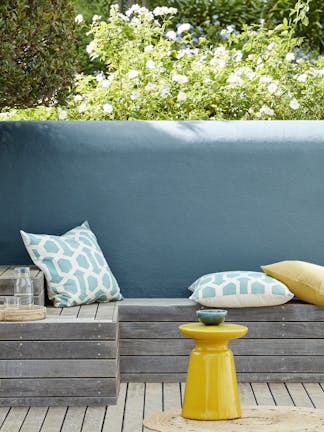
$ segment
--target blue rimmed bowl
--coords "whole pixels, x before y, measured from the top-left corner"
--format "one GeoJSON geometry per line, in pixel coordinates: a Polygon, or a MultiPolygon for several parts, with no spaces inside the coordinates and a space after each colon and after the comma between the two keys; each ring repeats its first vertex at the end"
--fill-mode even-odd
{"type": "Polygon", "coordinates": [[[219,309],[202,309],[195,312],[197,316],[199,321],[206,325],[218,325],[224,322],[228,312],[227,310],[219,309]]]}

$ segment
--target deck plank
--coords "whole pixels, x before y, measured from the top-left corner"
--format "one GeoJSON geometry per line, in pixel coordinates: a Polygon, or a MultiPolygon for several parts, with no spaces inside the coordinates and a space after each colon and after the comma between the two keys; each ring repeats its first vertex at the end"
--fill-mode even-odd
{"type": "Polygon", "coordinates": [[[83,425],[81,431],[82,432],[101,432],[104,419],[106,411],[106,407],[102,407],[98,406],[99,407],[88,407],[85,414],[83,425]]]}
{"type": "Polygon", "coordinates": [[[143,417],[144,399],[144,383],[129,383],[128,385],[126,403],[124,419],[123,432],[141,432],[142,430],[143,417]]]}
{"type": "Polygon", "coordinates": [[[86,305],[82,305],[80,308],[78,315],[78,318],[82,318],[95,319],[95,317],[97,313],[98,303],[94,303],[92,304],[86,305]]]}
{"type": "Polygon", "coordinates": [[[292,399],[295,405],[301,407],[313,407],[312,401],[310,399],[302,384],[300,383],[287,383],[287,388],[292,399]]]}
{"type": "Polygon", "coordinates": [[[69,407],[67,410],[64,420],[63,426],[61,432],[80,432],[82,427],[83,422],[86,410],[86,407],[69,407]]]}
{"type": "Polygon", "coordinates": [[[270,390],[274,399],[276,405],[281,406],[293,406],[294,404],[286,387],[284,383],[269,383],[270,390]]]}
{"type": "Polygon", "coordinates": [[[14,407],[16,408],[11,408],[0,430],[2,432],[19,432],[19,431],[24,420],[28,412],[29,408],[25,407],[14,407]]]}
{"type": "Polygon", "coordinates": [[[180,387],[179,383],[164,383],[163,386],[163,410],[171,410],[180,409],[181,407],[181,396],[180,387]]]}
{"type": "Polygon", "coordinates": [[[243,405],[247,405],[252,406],[256,405],[256,400],[250,384],[251,383],[239,383],[238,386],[239,386],[239,390],[241,403],[243,405]]]}
{"type": "MultiPolygon", "coordinates": [[[[145,389],[145,398],[144,415],[144,419],[158,412],[162,411],[162,383],[147,383],[145,389]]],[[[142,432],[150,432],[150,430],[144,427],[142,432]]]]}
{"type": "Polygon", "coordinates": [[[41,429],[40,432],[61,432],[61,427],[64,420],[67,408],[65,407],[49,407],[48,411],[41,429]]]}
{"type": "Polygon", "coordinates": [[[324,409],[324,393],[319,383],[305,383],[304,386],[305,389],[313,403],[316,408],[320,409],[324,409]]]}
{"type": "Polygon", "coordinates": [[[61,318],[67,319],[66,318],[76,319],[78,315],[80,310],[80,306],[74,306],[72,307],[66,307],[62,308],[62,311],[60,315],[60,319],[61,318]]]}
{"type": "Polygon", "coordinates": [[[275,403],[267,383],[252,383],[252,388],[258,405],[265,405],[270,406],[275,405],[275,403]]]}
{"type": "Polygon", "coordinates": [[[127,384],[123,382],[120,386],[120,390],[118,400],[116,406],[108,406],[102,430],[102,432],[122,432],[123,418],[124,413],[126,398],[127,384]]]}
{"type": "Polygon", "coordinates": [[[41,428],[47,413],[48,409],[47,407],[31,407],[28,412],[25,418],[21,428],[18,432],[39,432],[41,428]]]}

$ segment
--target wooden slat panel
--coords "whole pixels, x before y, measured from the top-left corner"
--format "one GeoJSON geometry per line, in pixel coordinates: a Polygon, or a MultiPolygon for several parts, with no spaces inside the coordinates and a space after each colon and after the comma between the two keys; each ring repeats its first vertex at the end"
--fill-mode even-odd
{"type": "Polygon", "coordinates": [[[83,422],[86,411],[86,407],[69,407],[66,414],[61,432],[80,432],[82,427],[83,422]]]}
{"type": "Polygon", "coordinates": [[[112,322],[113,318],[114,311],[116,304],[116,302],[112,302],[108,303],[99,303],[97,310],[97,312],[95,318],[97,320],[111,320],[112,322]]]}
{"type": "MultiPolygon", "coordinates": [[[[273,371],[285,373],[286,372],[323,372],[324,357],[320,356],[235,356],[236,372],[273,372],[273,371]]],[[[122,356],[120,360],[121,374],[136,373],[166,373],[179,373],[187,371],[188,357],[186,356],[122,356]]]]}
{"type": "MultiPolygon", "coordinates": [[[[234,342],[229,344],[235,355],[308,355],[310,352],[313,355],[324,355],[324,339],[248,339],[244,338],[233,341],[234,342]]],[[[187,337],[182,339],[120,339],[120,355],[187,355],[194,346],[194,342],[187,337]]]]}
{"type": "Polygon", "coordinates": [[[181,394],[180,387],[179,383],[163,383],[163,402],[164,402],[163,406],[163,410],[171,410],[180,409],[181,407],[181,394]]]}
{"type": "Polygon", "coordinates": [[[51,306],[47,306],[46,309],[47,313],[47,317],[51,318],[55,317],[59,317],[59,316],[62,312],[63,308],[58,308],[51,306]]]}
{"type": "Polygon", "coordinates": [[[116,392],[117,382],[116,378],[73,378],[65,379],[55,378],[51,379],[47,378],[27,379],[7,379],[0,379],[0,397],[42,397],[75,396],[80,396],[103,397],[116,396],[116,392]]]}
{"type": "Polygon", "coordinates": [[[62,311],[60,315],[60,318],[63,318],[68,319],[66,318],[76,319],[78,315],[80,308],[80,306],[74,306],[72,307],[66,307],[62,308],[62,311]]]}
{"type": "Polygon", "coordinates": [[[126,403],[124,418],[123,432],[133,432],[142,430],[143,415],[144,401],[144,383],[129,383],[128,385],[126,403]]]}
{"type": "Polygon", "coordinates": [[[65,417],[66,409],[65,407],[51,407],[49,408],[40,432],[61,432],[61,426],[65,417]]]}
{"type": "Polygon", "coordinates": [[[85,340],[83,341],[7,341],[0,341],[0,360],[29,359],[93,359],[116,358],[117,341],[93,341],[85,340]]]}
{"type": "Polygon", "coordinates": [[[245,373],[239,372],[237,374],[239,382],[283,382],[287,383],[314,382],[320,381],[324,379],[324,372],[317,372],[313,373],[309,372],[285,372],[281,373],[273,372],[260,372],[252,373],[254,372],[245,373]]]}
{"type": "Polygon", "coordinates": [[[9,406],[14,407],[18,406],[19,407],[41,406],[52,407],[77,406],[104,406],[114,404],[116,403],[116,397],[86,397],[68,396],[66,397],[28,397],[0,398],[0,407],[4,407],[9,406]]]}
{"type": "Polygon", "coordinates": [[[86,320],[88,319],[74,321],[67,319],[63,319],[49,318],[45,320],[29,322],[0,322],[2,340],[78,340],[83,339],[98,340],[104,340],[115,339],[116,331],[116,323],[102,321],[86,320]]]}
{"type": "MultiPolygon", "coordinates": [[[[271,338],[275,338],[314,339],[323,338],[324,332],[324,322],[313,322],[308,325],[302,322],[257,322],[253,323],[249,322],[241,322],[242,325],[246,325],[249,329],[246,338],[271,338]]],[[[137,339],[152,338],[152,334],[156,338],[161,338],[165,339],[178,338],[182,337],[179,332],[178,327],[184,322],[164,322],[162,326],[160,322],[120,322],[120,339],[137,339]]]]}
{"type": "Polygon", "coordinates": [[[107,409],[106,415],[103,426],[102,432],[121,432],[122,425],[125,405],[126,395],[127,384],[121,383],[120,390],[118,400],[116,406],[108,406],[107,409]]]}
{"type": "Polygon", "coordinates": [[[9,412],[10,408],[11,407],[0,407],[0,429],[3,423],[4,423],[5,419],[7,416],[9,412]]]}
{"type": "MultiPolygon", "coordinates": [[[[132,299],[126,299],[119,303],[119,319],[121,322],[128,321],[146,321],[150,322],[159,321],[196,321],[195,311],[202,307],[186,298],[177,298],[173,299],[167,298],[161,298],[150,299],[146,298],[132,299]]],[[[294,321],[298,322],[303,321],[324,321],[324,318],[321,307],[309,304],[298,302],[290,302],[281,306],[247,308],[228,308],[228,319],[234,322],[248,321],[253,322],[290,321],[294,321]]]]}
{"type": "Polygon", "coordinates": [[[324,393],[319,383],[305,383],[304,386],[305,389],[314,406],[319,409],[324,409],[324,393]]]}
{"type": "Polygon", "coordinates": [[[15,378],[19,377],[34,378],[47,378],[49,377],[58,378],[69,377],[67,378],[80,377],[114,377],[116,373],[117,364],[115,359],[95,360],[82,360],[76,359],[70,360],[64,359],[66,360],[0,360],[0,378],[15,378]]]}
{"type": "Polygon", "coordinates": [[[18,432],[39,432],[44,420],[47,413],[48,408],[46,407],[31,407],[28,412],[27,416],[25,418],[21,428],[18,432]]]}

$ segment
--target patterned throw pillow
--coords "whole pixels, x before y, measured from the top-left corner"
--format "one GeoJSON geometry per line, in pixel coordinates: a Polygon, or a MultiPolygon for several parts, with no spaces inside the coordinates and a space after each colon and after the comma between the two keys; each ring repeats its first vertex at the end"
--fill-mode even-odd
{"type": "Polygon", "coordinates": [[[97,302],[104,302],[122,299],[118,284],[107,263],[94,235],[86,221],[81,225],[60,236],[41,234],[32,234],[20,231],[27,250],[34,263],[44,272],[47,282],[49,299],[54,301],[54,307],[64,307],[97,302]]]}
{"type": "Polygon", "coordinates": [[[283,283],[260,272],[240,271],[231,271],[204,275],[194,282],[188,289],[194,292],[189,298],[207,307],[223,307],[227,308],[246,307],[271,306],[278,305],[285,303],[292,299],[293,295],[283,283]]]}

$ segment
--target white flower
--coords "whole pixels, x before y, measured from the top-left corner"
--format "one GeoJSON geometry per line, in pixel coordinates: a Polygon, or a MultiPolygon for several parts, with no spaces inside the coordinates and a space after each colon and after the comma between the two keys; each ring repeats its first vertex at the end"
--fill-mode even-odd
{"type": "Polygon", "coordinates": [[[190,30],[191,26],[189,23],[185,23],[183,24],[182,24],[178,27],[177,32],[178,34],[182,34],[183,32],[188,31],[190,30]]]}
{"type": "Polygon", "coordinates": [[[83,21],[83,16],[82,14],[78,14],[75,18],[75,22],[79,24],[83,21]]]}
{"type": "Polygon", "coordinates": [[[78,111],[80,113],[82,113],[86,110],[87,106],[85,103],[83,103],[79,106],[78,111]]]}
{"type": "Polygon", "coordinates": [[[145,45],[144,52],[151,52],[153,49],[153,45],[147,45],[146,47],[145,45]]]}
{"type": "Polygon", "coordinates": [[[234,73],[231,73],[228,78],[227,81],[228,83],[235,84],[242,84],[243,82],[243,81],[239,76],[234,73]]]}
{"type": "Polygon", "coordinates": [[[170,88],[168,86],[164,86],[160,89],[160,93],[161,97],[165,98],[169,96],[170,94],[170,88]]]}
{"type": "Polygon", "coordinates": [[[213,82],[214,81],[209,78],[205,78],[204,81],[205,84],[208,85],[212,84],[213,82]]]}
{"type": "Polygon", "coordinates": [[[172,77],[172,80],[180,84],[184,84],[188,82],[189,80],[187,76],[185,75],[174,74],[172,77]]]}
{"type": "Polygon", "coordinates": [[[131,93],[130,98],[131,100],[135,100],[139,98],[138,97],[140,96],[140,94],[138,90],[135,90],[131,93]]]}
{"type": "Polygon", "coordinates": [[[76,103],[81,101],[83,98],[80,94],[76,94],[78,95],[75,95],[74,99],[74,103],[75,101],[76,103]]]}
{"type": "Polygon", "coordinates": [[[287,52],[285,59],[290,62],[291,61],[295,60],[295,54],[291,52],[289,52],[288,54],[287,52]]]}
{"type": "Polygon", "coordinates": [[[107,103],[103,105],[103,111],[106,113],[111,113],[113,110],[112,104],[111,106],[109,103],[107,103]]]}
{"type": "Polygon", "coordinates": [[[145,87],[146,92],[147,91],[151,91],[155,89],[155,85],[152,83],[150,82],[149,81],[145,87]]]}
{"type": "Polygon", "coordinates": [[[163,6],[161,7],[157,7],[153,10],[153,14],[156,16],[160,16],[167,15],[169,14],[174,15],[177,13],[177,9],[172,7],[169,7],[163,6]]]}
{"type": "Polygon", "coordinates": [[[220,46],[218,47],[214,50],[214,54],[218,56],[224,55],[227,54],[227,51],[225,47],[224,46],[220,46]]]}
{"type": "Polygon", "coordinates": [[[278,88],[276,83],[272,83],[268,85],[268,92],[271,93],[275,93],[277,91],[277,87],[278,88]]]}
{"type": "Polygon", "coordinates": [[[152,60],[148,60],[146,63],[146,67],[149,69],[156,69],[156,66],[154,61],[152,60]]]}
{"type": "Polygon", "coordinates": [[[269,83],[273,81],[273,77],[264,75],[265,76],[261,76],[260,78],[260,82],[265,83],[269,83]]]}
{"type": "Polygon", "coordinates": [[[136,12],[139,12],[141,8],[138,4],[134,4],[132,7],[127,10],[125,14],[129,17],[131,15],[136,12]]]}
{"type": "Polygon", "coordinates": [[[66,119],[68,114],[67,113],[66,111],[61,109],[60,107],[58,110],[58,116],[60,120],[64,120],[66,119]]]}
{"type": "Polygon", "coordinates": [[[234,61],[239,62],[242,60],[243,56],[243,55],[242,51],[237,51],[233,56],[234,61]]]}
{"type": "Polygon", "coordinates": [[[96,76],[96,79],[98,83],[102,82],[104,79],[104,75],[102,73],[98,73],[96,76]]]}
{"type": "Polygon", "coordinates": [[[131,21],[131,24],[135,26],[138,26],[140,24],[140,20],[136,17],[133,17],[131,21]]]}
{"type": "Polygon", "coordinates": [[[297,77],[297,81],[302,82],[306,82],[307,78],[307,74],[305,73],[303,74],[302,74],[297,77]]]}
{"type": "Polygon", "coordinates": [[[263,105],[260,110],[259,112],[262,114],[267,114],[265,115],[273,116],[275,114],[273,109],[267,106],[268,105],[263,105]]]}
{"type": "Polygon", "coordinates": [[[106,88],[110,85],[111,81],[109,79],[105,79],[101,81],[101,86],[104,88],[106,88]]]}
{"type": "Polygon", "coordinates": [[[166,33],[166,37],[171,40],[175,40],[177,35],[175,34],[177,33],[171,30],[166,33]]]}
{"type": "Polygon", "coordinates": [[[226,59],[222,58],[212,58],[210,61],[210,65],[215,66],[220,69],[223,69],[226,65],[226,59]]]}
{"type": "Polygon", "coordinates": [[[138,77],[139,73],[137,70],[131,69],[133,70],[131,70],[127,73],[127,77],[130,79],[133,79],[138,77]]]}
{"type": "Polygon", "coordinates": [[[227,25],[226,30],[228,34],[229,32],[229,34],[233,32],[235,29],[235,25],[227,25]]]}
{"type": "Polygon", "coordinates": [[[96,21],[101,19],[102,17],[99,15],[94,15],[92,18],[92,22],[95,23],[96,21]]]}
{"type": "Polygon", "coordinates": [[[86,50],[88,54],[91,54],[92,53],[95,47],[95,43],[96,42],[92,41],[87,45],[86,50]]]}
{"type": "Polygon", "coordinates": [[[296,110],[300,108],[300,105],[297,99],[293,98],[290,102],[289,105],[291,109],[296,110]]]}
{"type": "Polygon", "coordinates": [[[182,91],[180,91],[177,96],[177,100],[178,102],[182,102],[186,101],[187,98],[185,93],[182,91]]]}
{"type": "Polygon", "coordinates": [[[267,47],[267,48],[270,52],[275,46],[275,43],[273,42],[271,42],[267,47]]]}

